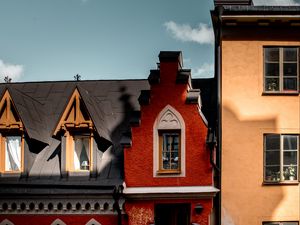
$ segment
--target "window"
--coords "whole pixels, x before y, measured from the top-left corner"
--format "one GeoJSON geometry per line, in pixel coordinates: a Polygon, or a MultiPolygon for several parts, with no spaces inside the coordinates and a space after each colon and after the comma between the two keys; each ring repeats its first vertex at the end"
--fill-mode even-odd
{"type": "Polygon", "coordinates": [[[5,173],[19,173],[23,171],[24,139],[23,135],[24,133],[24,128],[23,124],[20,119],[14,105],[10,95],[8,91],[6,91],[0,102],[0,153],[1,151],[0,158],[0,172],[5,173]]]}
{"type": "Polygon", "coordinates": [[[298,225],[298,222],[263,222],[263,225],[298,225]]]}
{"type": "Polygon", "coordinates": [[[263,137],[265,138],[264,143],[265,166],[264,171],[264,180],[267,182],[277,182],[290,181],[294,181],[298,179],[298,159],[299,139],[299,135],[285,134],[268,134],[263,137]]]}
{"type": "Polygon", "coordinates": [[[89,170],[90,168],[90,155],[91,157],[90,140],[91,138],[88,136],[74,136],[73,139],[74,144],[73,145],[73,170],[77,171],[80,170],[89,170]]]}
{"type": "Polygon", "coordinates": [[[93,153],[94,134],[95,128],[88,111],[80,94],[78,90],[75,89],[62,115],[60,120],[55,129],[54,135],[63,135],[62,140],[64,148],[62,154],[65,159],[65,165],[62,170],[64,172],[89,172],[95,170],[93,160],[93,153]]]}
{"type": "Polygon", "coordinates": [[[159,131],[160,145],[159,153],[160,157],[159,168],[159,172],[174,172],[172,173],[180,172],[180,131],[175,132],[173,131],[168,132],[164,131],[164,132],[161,131],[160,133],[159,131]]]}
{"type": "Polygon", "coordinates": [[[264,91],[267,92],[298,92],[299,88],[299,48],[295,47],[265,47],[264,50],[264,91]]]}
{"type": "Polygon", "coordinates": [[[183,119],[179,112],[169,105],[167,105],[158,115],[154,124],[153,131],[153,177],[164,176],[177,176],[181,177],[185,176],[185,124],[183,119]]]}

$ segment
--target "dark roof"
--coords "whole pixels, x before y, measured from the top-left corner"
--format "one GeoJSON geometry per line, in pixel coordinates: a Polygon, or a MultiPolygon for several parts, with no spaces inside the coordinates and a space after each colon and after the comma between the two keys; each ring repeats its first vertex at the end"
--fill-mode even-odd
{"type": "Polygon", "coordinates": [[[233,14],[238,15],[300,15],[300,6],[263,6],[243,5],[223,5],[223,13],[224,15],[228,14],[233,15],[233,14]]]}
{"type": "MultiPolygon", "coordinates": [[[[77,88],[89,113],[96,128],[96,131],[100,137],[112,143],[111,145],[105,152],[97,151],[100,168],[97,168],[98,172],[97,178],[88,182],[89,185],[104,186],[119,184],[123,183],[122,159],[123,155],[120,141],[124,133],[130,130],[130,119],[133,113],[140,110],[138,99],[142,90],[149,90],[150,87],[147,80],[98,80],[96,81],[61,81],[17,83],[0,84],[0,92],[2,97],[6,89],[10,93],[16,109],[24,125],[26,133],[30,140],[37,141],[44,144],[39,151],[34,150],[26,154],[28,159],[32,160],[32,165],[28,169],[26,178],[8,182],[11,184],[23,184],[30,180],[30,184],[40,184],[44,182],[45,184],[66,185],[73,186],[75,180],[61,180],[59,155],[61,143],[53,137],[54,130],[73,92],[77,88]]],[[[0,183],[7,184],[7,179],[3,176],[0,183]]],[[[87,185],[85,181],[76,184],[79,185],[87,185]]]]}

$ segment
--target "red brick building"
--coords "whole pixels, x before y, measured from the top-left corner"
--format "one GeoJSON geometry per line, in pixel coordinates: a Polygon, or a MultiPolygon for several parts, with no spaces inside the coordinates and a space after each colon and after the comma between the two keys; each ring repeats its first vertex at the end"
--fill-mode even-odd
{"type": "Polygon", "coordinates": [[[74,81],[14,83],[0,84],[0,217],[0,225],[33,225],[37,224],[61,225],[65,224],[104,225],[122,224],[135,225],[153,224],[160,225],[214,224],[213,217],[213,198],[219,190],[214,187],[213,177],[214,159],[214,142],[213,133],[207,129],[209,124],[213,126],[211,116],[212,109],[210,91],[211,80],[191,79],[191,71],[183,68],[181,52],[161,52],[159,56],[160,63],[157,69],[151,71],[148,80],[74,81]]]}

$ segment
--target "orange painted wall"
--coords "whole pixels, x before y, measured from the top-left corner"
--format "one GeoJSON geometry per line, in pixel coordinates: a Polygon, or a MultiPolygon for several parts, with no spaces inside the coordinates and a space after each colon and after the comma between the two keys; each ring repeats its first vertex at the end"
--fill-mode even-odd
{"type": "MultiPolygon", "coordinates": [[[[263,185],[263,167],[264,163],[263,146],[263,133],[283,133],[300,134],[300,96],[263,95],[263,47],[272,45],[277,46],[300,46],[300,38],[296,41],[281,34],[283,41],[275,40],[279,36],[272,36],[271,32],[260,35],[258,31],[253,30],[247,34],[235,34],[234,39],[228,35],[222,42],[222,84],[221,88],[222,104],[222,183],[222,225],[261,225],[263,221],[299,221],[300,204],[299,185],[263,185]]],[[[290,32],[294,34],[299,33],[294,30],[290,32]]]]}
{"type": "Polygon", "coordinates": [[[151,86],[151,95],[150,104],[142,106],[141,111],[141,122],[140,126],[132,128],[132,147],[125,149],[125,182],[128,187],[149,186],[185,186],[212,185],[212,169],[209,160],[209,151],[206,147],[205,141],[207,129],[199,114],[196,104],[186,104],[187,84],[176,84],[176,75],[178,71],[178,64],[175,62],[164,62],[160,64],[160,83],[151,86]],[[169,104],[177,110],[184,119],[186,132],[186,177],[153,177],[153,126],[156,118],[162,109],[169,104]]]}

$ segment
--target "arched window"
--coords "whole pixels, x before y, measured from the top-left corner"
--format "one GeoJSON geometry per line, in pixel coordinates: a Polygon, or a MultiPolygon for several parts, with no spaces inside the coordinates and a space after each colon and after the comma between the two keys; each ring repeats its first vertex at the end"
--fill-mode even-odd
{"type": "Polygon", "coordinates": [[[153,135],[153,144],[154,142],[153,151],[153,160],[154,176],[185,176],[185,124],[183,119],[179,112],[175,110],[171,105],[167,105],[158,115],[154,124],[153,135]]]}
{"type": "Polygon", "coordinates": [[[52,225],[66,225],[66,223],[65,223],[61,220],[59,219],[54,220],[51,224],[52,225]]]}

